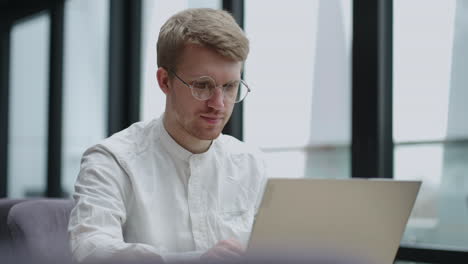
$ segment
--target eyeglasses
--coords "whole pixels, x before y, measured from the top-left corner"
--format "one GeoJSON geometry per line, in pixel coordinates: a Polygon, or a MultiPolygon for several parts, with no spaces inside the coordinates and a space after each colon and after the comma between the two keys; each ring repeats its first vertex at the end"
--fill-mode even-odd
{"type": "MultiPolygon", "coordinates": [[[[207,100],[212,97],[216,88],[218,87],[214,79],[208,76],[203,76],[199,77],[193,81],[189,84],[182,79],[172,70],[167,70],[175,75],[177,79],[178,79],[188,87],[190,88],[194,97],[199,100],[203,101],[207,100]]],[[[224,97],[228,100],[235,103],[241,102],[247,95],[251,90],[245,82],[244,80],[234,80],[219,86],[222,90],[224,97]]]]}

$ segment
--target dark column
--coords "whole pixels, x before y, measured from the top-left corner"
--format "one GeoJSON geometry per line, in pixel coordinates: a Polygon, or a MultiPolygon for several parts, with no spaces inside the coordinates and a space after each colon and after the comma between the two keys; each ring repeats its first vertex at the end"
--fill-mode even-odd
{"type": "Polygon", "coordinates": [[[112,0],[110,3],[110,17],[109,62],[108,129],[108,136],[127,127],[131,124],[139,120],[140,96],[140,67],[141,56],[140,52],[141,38],[141,0],[112,0]]]}
{"type": "Polygon", "coordinates": [[[63,56],[64,34],[64,2],[60,1],[53,4],[50,10],[51,23],[49,61],[50,61],[49,82],[48,139],[47,176],[47,188],[46,195],[49,197],[62,197],[61,178],[62,152],[62,134],[63,90],[63,56]]]}
{"type": "MultiPolygon", "coordinates": [[[[243,102],[235,104],[235,106],[232,115],[229,121],[223,130],[224,134],[232,135],[233,136],[240,140],[243,140],[243,102]]],[[[234,17],[241,28],[244,28],[244,0],[223,0],[223,9],[230,12],[234,17]]]]}
{"type": "Polygon", "coordinates": [[[383,0],[354,0],[353,5],[353,31],[352,98],[352,177],[373,178],[371,177],[393,178],[392,102],[392,31],[393,1],[383,0]]]}
{"type": "Polygon", "coordinates": [[[11,25],[5,21],[1,20],[0,23],[0,197],[6,197],[7,195],[8,161],[8,134],[9,112],[9,74],[10,52],[10,35],[11,25]]]}

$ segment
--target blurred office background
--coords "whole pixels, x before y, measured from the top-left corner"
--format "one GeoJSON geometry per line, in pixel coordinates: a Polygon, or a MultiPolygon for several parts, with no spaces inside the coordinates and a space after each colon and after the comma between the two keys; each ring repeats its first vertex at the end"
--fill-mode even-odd
{"type": "Polygon", "coordinates": [[[10,198],[47,197],[70,197],[79,168],[81,155],[87,147],[136,121],[157,118],[163,113],[165,98],[155,81],[157,35],[163,22],[177,11],[190,7],[207,7],[230,10],[251,40],[251,52],[245,67],[244,78],[253,89],[242,105],[237,106],[231,123],[225,132],[258,146],[265,152],[270,177],[319,178],[377,177],[424,181],[406,230],[398,256],[402,263],[430,263],[430,259],[458,257],[468,253],[468,56],[468,1],[462,0],[245,0],[241,1],[213,0],[62,0],[20,1],[0,0],[1,14],[0,108],[1,112],[0,151],[0,196],[10,198]]]}

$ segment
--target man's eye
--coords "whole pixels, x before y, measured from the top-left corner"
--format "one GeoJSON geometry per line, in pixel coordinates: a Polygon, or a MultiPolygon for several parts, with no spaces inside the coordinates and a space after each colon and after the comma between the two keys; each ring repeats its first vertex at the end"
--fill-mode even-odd
{"type": "Polygon", "coordinates": [[[206,82],[195,82],[191,85],[195,88],[200,89],[209,89],[210,85],[210,83],[206,82]]]}
{"type": "Polygon", "coordinates": [[[234,82],[226,84],[224,86],[226,90],[235,90],[238,86],[239,85],[238,82],[234,82]]]}

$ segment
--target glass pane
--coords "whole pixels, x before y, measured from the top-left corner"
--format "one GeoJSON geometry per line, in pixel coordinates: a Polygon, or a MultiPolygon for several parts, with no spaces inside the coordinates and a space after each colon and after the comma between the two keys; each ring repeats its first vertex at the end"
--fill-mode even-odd
{"type": "Polygon", "coordinates": [[[466,250],[468,243],[468,199],[467,195],[468,185],[468,164],[468,143],[442,143],[438,144],[400,145],[395,147],[395,178],[407,180],[422,180],[422,185],[414,208],[401,243],[408,246],[417,246],[422,247],[426,246],[466,250]]]}
{"type": "Polygon", "coordinates": [[[188,7],[191,8],[201,8],[199,7],[207,8],[220,9],[222,8],[222,4],[221,0],[188,0],[188,7]]]}
{"type": "Polygon", "coordinates": [[[44,13],[19,22],[13,25],[11,33],[10,96],[9,122],[8,169],[8,198],[22,198],[30,196],[41,196],[45,193],[47,162],[47,137],[49,61],[50,18],[48,13],[44,13]]]}
{"type": "Polygon", "coordinates": [[[468,124],[466,117],[468,110],[468,79],[466,72],[468,65],[468,52],[466,45],[468,38],[468,1],[459,0],[440,1],[436,0],[394,0],[394,105],[395,179],[422,180],[423,183],[401,244],[411,246],[467,250],[468,242],[468,202],[467,198],[468,188],[468,124]]]}
{"type": "Polygon", "coordinates": [[[72,194],[74,182],[79,171],[81,156],[86,148],[96,143],[106,135],[107,119],[107,96],[108,40],[109,0],[98,1],[90,0],[70,0],[65,2],[64,73],[64,114],[62,175],[62,186],[67,194],[72,194]]]}
{"type": "Polygon", "coordinates": [[[157,83],[156,76],[157,65],[156,46],[159,31],[164,22],[172,15],[184,9],[189,8],[203,7],[219,9],[222,7],[221,0],[175,0],[171,1],[157,0],[143,0],[143,9],[142,49],[141,96],[141,105],[140,110],[142,114],[140,119],[146,120],[158,117],[164,112],[165,102],[165,96],[160,89],[157,83]]]}
{"type": "MultiPolygon", "coordinates": [[[[461,12],[463,0],[458,4],[459,14],[457,28],[455,23],[456,0],[443,1],[435,0],[428,1],[422,0],[405,1],[401,0],[395,0],[394,5],[394,95],[394,139],[396,143],[404,141],[442,140],[447,137],[447,127],[450,96],[450,104],[467,105],[450,94],[454,92],[464,94],[466,100],[467,92],[461,87],[466,87],[466,81],[461,81],[462,68],[466,70],[467,61],[461,58],[460,65],[456,65],[457,60],[452,60],[458,56],[466,56],[466,49],[461,47],[462,39],[464,35],[462,27],[462,18],[467,15],[461,12]],[[460,69],[452,69],[455,65],[460,69]],[[454,34],[456,28],[459,34],[454,34]],[[421,11],[421,6],[425,7],[421,11]]],[[[461,122],[465,132],[465,136],[468,135],[468,122],[461,122]]]]}
{"type": "Polygon", "coordinates": [[[244,104],[244,129],[245,141],[256,144],[266,152],[271,177],[299,177],[344,178],[350,177],[350,160],[349,147],[351,139],[351,90],[350,75],[352,2],[348,0],[314,0],[294,1],[294,4],[285,5],[283,1],[265,1],[251,0],[245,2],[245,20],[246,32],[250,39],[251,51],[245,67],[245,77],[252,89],[244,104]]]}

